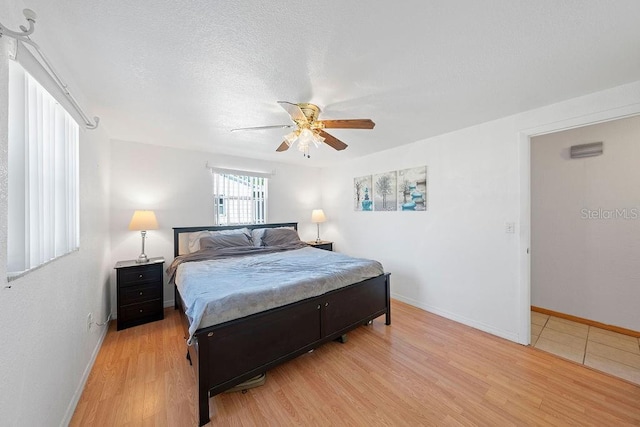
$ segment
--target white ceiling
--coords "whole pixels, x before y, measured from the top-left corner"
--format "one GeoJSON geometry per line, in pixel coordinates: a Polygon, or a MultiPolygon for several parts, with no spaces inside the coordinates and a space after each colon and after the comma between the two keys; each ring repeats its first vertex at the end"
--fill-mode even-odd
{"type": "Polygon", "coordinates": [[[16,3],[16,8],[29,7],[39,15],[33,40],[39,43],[63,76],[77,85],[89,115],[98,115],[111,138],[318,166],[322,166],[640,79],[640,0],[557,0],[323,1],[272,2],[261,0],[235,1],[188,0],[27,0],[16,3]],[[311,152],[311,160],[294,150],[276,154],[275,149],[281,142],[284,129],[230,134],[231,128],[290,123],[288,116],[275,102],[279,100],[317,103],[323,111],[320,118],[372,118],[377,124],[374,130],[336,130],[330,132],[350,145],[348,149],[339,153],[325,146],[311,152]]]}

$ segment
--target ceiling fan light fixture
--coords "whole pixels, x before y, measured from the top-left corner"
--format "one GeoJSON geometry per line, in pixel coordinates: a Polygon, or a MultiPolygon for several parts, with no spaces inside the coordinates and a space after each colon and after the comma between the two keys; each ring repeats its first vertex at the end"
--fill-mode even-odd
{"type": "Polygon", "coordinates": [[[309,146],[307,142],[305,141],[299,141],[297,145],[298,150],[306,154],[308,154],[309,148],[309,146]]]}
{"type": "Polygon", "coordinates": [[[308,153],[308,149],[311,143],[315,143],[314,139],[314,135],[309,129],[305,128],[301,131],[297,141],[299,150],[305,153],[308,153]]]}
{"type": "Polygon", "coordinates": [[[318,148],[323,144],[325,140],[326,139],[317,133],[315,132],[313,133],[314,137],[314,145],[318,148]]]}
{"type": "Polygon", "coordinates": [[[288,144],[286,145],[290,146],[295,143],[295,142],[298,137],[299,132],[297,131],[293,131],[288,134],[284,136],[284,141],[288,144]]]}
{"type": "Polygon", "coordinates": [[[305,128],[301,130],[299,138],[300,136],[301,140],[303,138],[307,140],[308,140],[311,138],[313,138],[313,132],[307,128],[305,128]]]}

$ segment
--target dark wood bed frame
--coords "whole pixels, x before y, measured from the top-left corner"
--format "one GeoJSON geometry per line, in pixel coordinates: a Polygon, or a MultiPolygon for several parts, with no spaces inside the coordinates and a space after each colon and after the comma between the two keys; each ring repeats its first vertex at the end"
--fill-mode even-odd
{"type": "MultiPolygon", "coordinates": [[[[187,347],[187,356],[195,367],[198,383],[199,425],[203,426],[209,422],[209,397],[219,394],[280,364],[318,347],[324,343],[337,339],[353,329],[385,314],[385,324],[390,326],[390,273],[385,274],[314,297],[220,324],[199,329],[194,334],[194,345],[187,347]]],[[[174,256],[178,256],[180,234],[208,230],[222,230],[246,227],[250,229],[263,228],[292,227],[297,230],[297,223],[255,225],[187,227],[174,228],[174,256]]],[[[175,309],[181,308],[185,337],[188,337],[189,320],[184,313],[182,298],[175,287],[175,309]]]]}

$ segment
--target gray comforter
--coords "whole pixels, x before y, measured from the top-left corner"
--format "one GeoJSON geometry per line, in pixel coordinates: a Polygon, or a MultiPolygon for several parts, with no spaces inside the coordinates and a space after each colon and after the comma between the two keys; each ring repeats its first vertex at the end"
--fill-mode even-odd
{"type": "Polygon", "coordinates": [[[185,311],[190,321],[190,345],[194,333],[197,329],[218,324],[312,297],[383,274],[384,270],[378,261],[354,258],[339,253],[308,247],[304,244],[298,244],[290,247],[252,248],[236,248],[219,251],[204,250],[189,255],[177,257],[167,271],[177,286],[185,305],[185,311]]]}

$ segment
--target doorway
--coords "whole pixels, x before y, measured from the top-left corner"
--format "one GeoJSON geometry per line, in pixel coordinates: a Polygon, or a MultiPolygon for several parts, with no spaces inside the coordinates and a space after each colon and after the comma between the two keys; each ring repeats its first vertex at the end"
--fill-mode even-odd
{"type": "Polygon", "coordinates": [[[640,342],[637,337],[620,335],[593,325],[583,324],[581,318],[636,331],[640,330],[636,307],[640,299],[640,288],[636,284],[640,274],[640,193],[640,116],[633,116],[530,136],[530,193],[530,305],[541,308],[542,312],[531,315],[531,344],[541,349],[636,382],[640,384],[640,342]],[[571,146],[603,141],[603,154],[595,157],[570,158],[571,146]]]}

